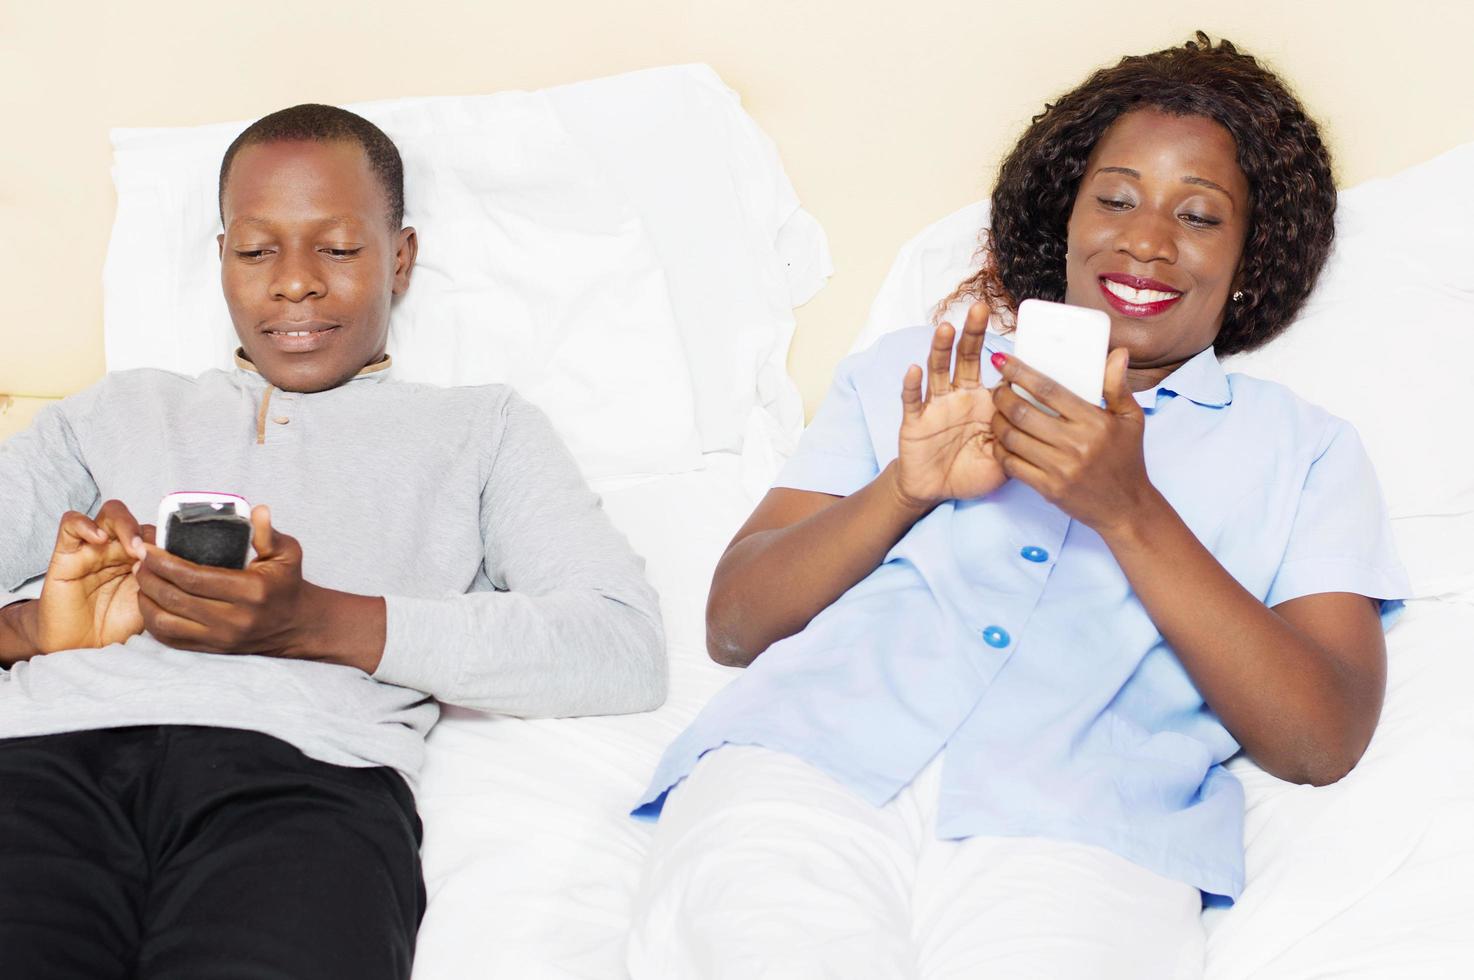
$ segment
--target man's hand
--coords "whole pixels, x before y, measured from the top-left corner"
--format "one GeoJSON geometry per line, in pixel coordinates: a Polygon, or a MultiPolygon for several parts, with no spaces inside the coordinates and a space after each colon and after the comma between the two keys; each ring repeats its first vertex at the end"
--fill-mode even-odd
{"type": "Polygon", "coordinates": [[[300,649],[310,587],[301,576],[301,544],[271,527],[268,507],[256,506],[250,515],[256,556],[244,571],[201,566],[156,547],[148,547],[137,573],[143,622],[149,633],[168,646],[201,652],[262,654],[294,657],[300,649]]]}
{"type": "Polygon", "coordinates": [[[145,629],[159,641],[173,648],[212,653],[249,654],[344,663],[372,672],[383,652],[384,606],[382,599],[347,594],[313,585],[302,578],[302,549],[297,539],[273,529],[268,507],[257,505],[251,512],[255,557],[243,571],[202,566],[150,545],[138,569],[139,603],[145,629]]]}
{"type": "Polygon", "coordinates": [[[134,563],[143,555],[144,542],[153,540],[153,526],[140,526],[124,504],[114,499],[104,503],[95,520],[76,512],[68,512],[61,520],[55,546],[35,612],[33,638],[38,654],[62,650],[98,648],[125,641],[145,628],[139,607],[137,581],[133,573],[134,563]]]}

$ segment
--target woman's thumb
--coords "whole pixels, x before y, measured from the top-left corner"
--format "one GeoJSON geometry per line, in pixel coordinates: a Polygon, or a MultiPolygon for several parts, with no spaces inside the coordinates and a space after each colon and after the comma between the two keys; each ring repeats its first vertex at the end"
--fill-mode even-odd
{"type": "Polygon", "coordinates": [[[1123,347],[1111,351],[1107,359],[1104,380],[1104,396],[1107,408],[1117,414],[1132,414],[1141,410],[1131,391],[1127,379],[1127,370],[1129,362],[1129,350],[1123,347]]]}

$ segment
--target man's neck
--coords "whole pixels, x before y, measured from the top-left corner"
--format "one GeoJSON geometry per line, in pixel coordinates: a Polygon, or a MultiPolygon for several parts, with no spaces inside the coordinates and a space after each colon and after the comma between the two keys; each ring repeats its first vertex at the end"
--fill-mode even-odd
{"type": "MultiPolygon", "coordinates": [[[[392,367],[392,357],[384,352],[349,378],[343,380],[344,384],[356,379],[375,375],[388,370],[392,367]]],[[[246,354],[243,348],[237,348],[234,357],[236,368],[264,378],[271,386],[280,390],[293,390],[282,386],[265,376],[246,354]]]]}

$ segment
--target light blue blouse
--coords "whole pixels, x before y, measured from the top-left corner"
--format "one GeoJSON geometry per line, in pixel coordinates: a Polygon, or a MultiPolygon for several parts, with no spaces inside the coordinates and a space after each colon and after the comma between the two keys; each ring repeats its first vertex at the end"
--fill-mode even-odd
{"type": "MultiPolygon", "coordinates": [[[[1149,617],[1102,539],[1016,480],[981,499],[944,503],[915,525],[889,552],[884,563],[793,636],[774,644],[716,697],[666,751],[636,813],[651,816],[703,753],[726,743],[760,745],[798,756],[880,806],[906,785],[945,747],[937,836],[1040,836],[1101,846],[1151,870],[1232,900],[1244,887],[1242,788],[1221,764],[1240,747],[1209,707],[1149,617]]],[[[1146,411],[1145,454],[1150,479],[1223,566],[1270,607],[1309,593],[1352,592],[1383,600],[1384,621],[1410,593],[1371,464],[1352,426],[1273,383],[1223,372],[1211,348],[1192,358],[1157,387],[1135,395],[1146,411]]],[[[924,363],[931,328],[918,327],[891,334],[839,365],[834,385],[776,485],[842,496],[860,490],[897,456],[901,379],[908,363],[924,363]]],[[[1011,352],[1010,339],[988,335],[988,350],[1011,352]]],[[[999,381],[984,357],[984,384],[999,381]]]]}

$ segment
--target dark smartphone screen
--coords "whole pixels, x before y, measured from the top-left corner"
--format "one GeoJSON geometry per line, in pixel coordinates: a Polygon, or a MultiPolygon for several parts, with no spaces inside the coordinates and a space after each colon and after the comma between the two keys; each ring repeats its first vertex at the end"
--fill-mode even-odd
{"type": "Polygon", "coordinates": [[[251,534],[251,526],[248,520],[236,515],[231,509],[207,503],[182,504],[169,518],[166,551],[197,564],[238,570],[245,566],[251,534]]]}

